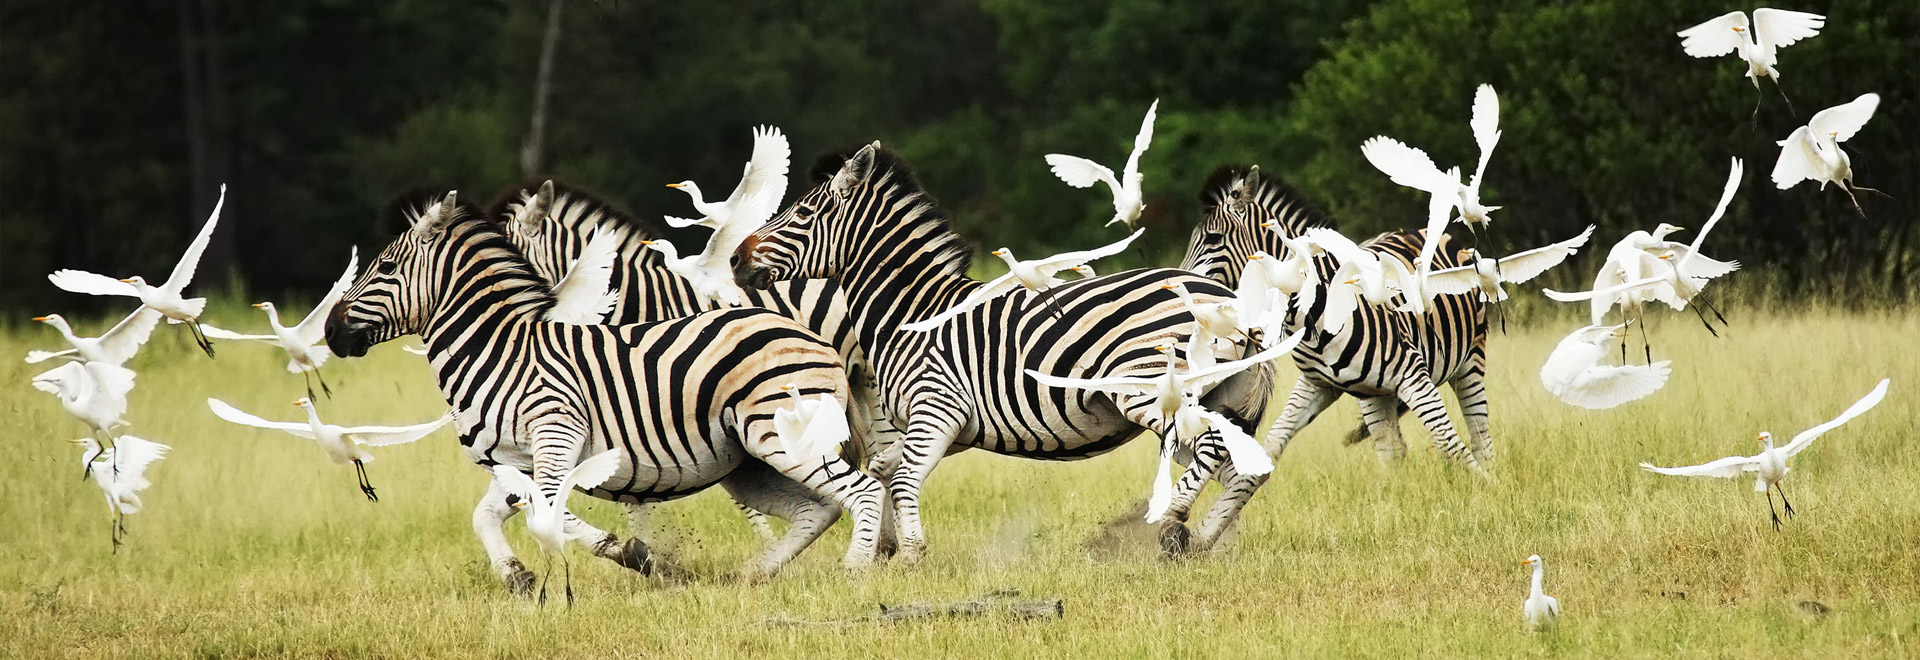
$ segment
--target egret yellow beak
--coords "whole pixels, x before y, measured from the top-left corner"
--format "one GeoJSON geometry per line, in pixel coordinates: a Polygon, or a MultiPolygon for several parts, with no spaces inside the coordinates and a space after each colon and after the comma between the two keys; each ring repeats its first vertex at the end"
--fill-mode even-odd
{"type": "Polygon", "coordinates": [[[38,316],[32,318],[33,321],[38,322],[44,322],[48,321],[50,317],[46,316],[38,316]]]}
{"type": "Polygon", "coordinates": [[[266,305],[266,303],[255,303],[250,306],[256,308],[261,308],[263,309],[266,305]]]}
{"type": "Polygon", "coordinates": [[[122,279],[118,280],[119,282],[126,283],[133,283],[134,280],[131,278],[125,278],[127,279],[122,279]]]}
{"type": "Polygon", "coordinates": [[[1263,255],[1256,254],[1254,255],[1250,255],[1248,258],[1250,261],[1262,259],[1263,255]]]}
{"type": "Polygon", "coordinates": [[[302,406],[306,405],[311,402],[306,398],[300,398],[293,402],[293,405],[298,406],[302,406]]]}
{"type": "Polygon", "coordinates": [[[1731,29],[1735,32],[1743,32],[1744,28],[1737,26],[1733,26],[1731,29]]]}
{"type": "Polygon", "coordinates": [[[675,183],[670,184],[666,184],[666,187],[678,189],[683,188],[683,184],[675,183]]]}
{"type": "Polygon", "coordinates": [[[642,245],[652,245],[657,241],[649,240],[641,240],[637,242],[642,245]]]}
{"type": "Polygon", "coordinates": [[[1273,221],[1269,221],[1258,224],[1262,228],[1270,228],[1275,227],[1277,223],[1273,221]]]}

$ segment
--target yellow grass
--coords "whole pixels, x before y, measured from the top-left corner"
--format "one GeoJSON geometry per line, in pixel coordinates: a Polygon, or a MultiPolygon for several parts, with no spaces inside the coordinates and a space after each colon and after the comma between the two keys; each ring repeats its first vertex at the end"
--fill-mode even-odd
{"type": "MultiPolygon", "coordinates": [[[[141,374],[130,415],[135,434],[172,445],[121,554],[109,554],[107,510],[66,442],[85,430],[26,382],[37,370],[14,357],[59,340],[38,325],[0,334],[0,405],[10,448],[0,487],[0,656],[13,657],[1117,657],[1352,656],[1911,657],[1920,652],[1920,451],[1911,437],[1920,382],[1920,314],[1793,313],[1778,321],[1750,309],[1717,341],[1686,316],[1671,315],[1654,325],[1656,348],[1676,361],[1672,382],[1653,398],[1601,413],[1566,407],[1539,389],[1536,368],[1573,321],[1515,330],[1491,345],[1497,483],[1483,483],[1440,461],[1413,419],[1404,424],[1412,452],[1401,466],[1382,467],[1369,446],[1340,446],[1357,413],[1344,401],[1296,441],[1226,547],[1201,558],[1164,562],[1140,526],[1120,523],[1147,493],[1153,446],[1139,441],[1108,457],[1062,465],[969,453],[944,461],[925,497],[932,552],[924,563],[849,577],[836,565],[847,538],[842,524],[770,583],[738,584],[725,576],[757,551],[758,541],[718,491],[666,506],[655,521],[657,543],[696,575],[681,584],[641,578],[576,549],[572,554],[577,606],[540,608],[508,596],[486,568],[468,518],[487,477],[465,461],[451,433],[380,452],[369,468],[382,502],[365,502],[348,471],[299,440],[224,424],[205,410],[208,395],[267,416],[292,419],[302,386],[273,348],[223,343],[217,361],[194,354],[181,329],[165,327],[133,365],[141,374]],[[1749,482],[1666,479],[1637,470],[1640,460],[1682,465],[1754,449],[1757,430],[1788,436],[1838,413],[1885,375],[1895,382],[1884,404],[1801,455],[1786,485],[1801,515],[1776,533],[1749,482]],[[1066,601],[1064,620],[1025,622],[1002,617],[797,628],[762,625],[764,618],[836,619],[868,614],[880,603],[959,600],[1002,587],[1066,601]],[[1524,630],[1519,612],[1529,573],[1517,563],[1532,552],[1547,558],[1547,588],[1564,606],[1562,626],[1541,635],[1524,630]],[[1826,615],[1805,613],[1802,600],[1826,605],[1826,615]]],[[[368,359],[328,365],[337,396],[321,412],[340,423],[411,423],[441,413],[442,405],[421,360],[387,345],[368,359]]],[[[575,496],[574,508],[605,528],[624,530],[619,508],[575,496]]],[[[537,552],[516,520],[508,530],[536,571],[537,552]]],[[[220,310],[245,329],[251,309],[220,310]]]]}

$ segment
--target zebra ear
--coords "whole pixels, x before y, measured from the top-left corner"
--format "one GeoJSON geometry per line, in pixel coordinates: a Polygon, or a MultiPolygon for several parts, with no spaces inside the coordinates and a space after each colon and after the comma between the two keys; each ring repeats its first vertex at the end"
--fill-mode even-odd
{"type": "Polygon", "coordinates": [[[550,215],[555,195],[554,185],[551,179],[543,182],[539,189],[514,218],[518,232],[527,236],[537,236],[546,218],[550,215]]]}
{"type": "Polygon", "coordinates": [[[458,213],[457,191],[449,191],[443,200],[428,209],[414,225],[413,230],[423,241],[432,241],[453,220],[458,213]]]}
{"type": "Polygon", "coordinates": [[[880,143],[876,141],[864,147],[844,162],[839,172],[832,178],[830,188],[835,196],[843,199],[849,197],[854,187],[865,182],[870,175],[880,143]]]}

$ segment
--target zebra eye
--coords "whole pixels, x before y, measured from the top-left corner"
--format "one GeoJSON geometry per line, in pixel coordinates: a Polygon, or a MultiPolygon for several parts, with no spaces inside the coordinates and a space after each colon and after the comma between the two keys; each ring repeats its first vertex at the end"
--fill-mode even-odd
{"type": "Polygon", "coordinates": [[[808,219],[813,215],[814,209],[810,206],[803,204],[801,204],[796,206],[794,213],[797,219],[808,219]]]}
{"type": "Polygon", "coordinates": [[[391,260],[381,260],[376,264],[376,269],[380,274],[387,275],[393,274],[397,268],[397,264],[391,260]]]}

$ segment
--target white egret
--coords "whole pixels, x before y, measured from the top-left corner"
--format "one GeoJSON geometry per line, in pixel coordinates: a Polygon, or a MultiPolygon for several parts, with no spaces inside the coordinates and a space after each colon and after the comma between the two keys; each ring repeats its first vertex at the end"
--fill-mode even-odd
{"type": "Polygon", "coordinates": [[[548,558],[547,575],[543,575],[539,602],[545,604],[547,578],[550,574],[552,555],[559,555],[565,568],[565,593],[569,606],[573,601],[570,580],[570,567],[565,558],[567,498],[575,489],[588,490],[598,487],[614,476],[621,467],[621,453],[610,449],[582,460],[565,472],[552,498],[540,493],[537,484],[519,469],[505,465],[494,465],[493,470],[496,479],[512,494],[518,496],[517,506],[529,509],[526,523],[529,533],[534,536],[541,550],[548,558]]]}
{"type": "Polygon", "coordinates": [[[136,297],[147,307],[159,312],[171,323],[188,323],[197,344],[210,357],[214,355],[213,347],[199,329],[198,317],[204,310],[206,298],[184,298],[182,292],[194,277],[200,259],[220,218],[226,186],[222,184],[219,198],[210,216],[174,268],[168,280],[158,286],[149,285],[140,275],[124,279],[116,279],[89,272],[70,269],[59,270],[48,276],[56,287],[72,292],[95,295],[136,297]]]}
{"type": "MultiPolygon", "coordinates": [[[[1759,92],[1760,88],[1759,77],[1768,77],[1774,80],[1778,90],[1780,73],[1776,67],[1778,49],[1817,35],[1825,20],[1824,16],[1804,12],[1759,8],[1752,11],[1752,21],[1741,11],[1733,11],[1678,32],[1683,50],[1687,55],[1697,58],[1713,58],[1733,53],[1746,63],[1746,75],[1759,92]]],[[[1780,89],[1781,95],[1791,108],[1791,102],[1780,89]]],[[[1757,121],[1758,99],[1754,110],[1757,121]]]]}
{"type": "Polygon", "coordinates": [[[1430,297],[1424,290],[1424,280],[1431,271],[1431,265],[1455,209],[1464,209],[1468,185],[1460,182],[1460,171],[1457,167],[1447,172],[1441,172],[1424,151],[1383,136],[1376,136],[1363,143],[1362,151],[1367,160],[1396,183],[1430,193],[1428,219],[1424,230],[1422,247],[1411,270],[1414,277],[1402,281],[1401,285],[1405,298],[1401,312],[1423,313],[1430,297]]]}
{"type": "Polygon", "coordinates": [[[1770,432],[1760,432],[1756,438],[1762,447],[1760,453],[1754,456],[1733,456],[1694,466],[1678,467],[1659,467],[1644,462],[1639,465],[1647,471],[1674,476],[1725,478],[1738,478],[1748,473],[1755,475],[1754,491],[1767,493],[1772,523],[1777,530],[1781,521],[1772,504],[1771,490],[1779,490],[1789,518],[1795,513],[1780,484],[1790,470],[1787,464],[1790,459],[1804,451],[1821,435],[1874,408],[1885,397],[1890,381],[1883,378],[1874,389],[1836,418],[1802,432],[1784,446],[1775,448],[1770,432]]]}
{"type": "Polygon", "coordinates": [[[1546,390],[1564,402],[1589,409],[1608,409],[1649,395],[1663,387],[1670,373],[1670,361],[1631,366],[1612,366],[1603,363],[1612,342],[1625,339],[1627,323],[1613,326],[1588,326],[1577,330],[1562,340],[1548,358],[1540,372],[1541,381],[1546,390]]]}
{"type": "Polygon", "coordinates": [[[141,512],[142,504],[139,493],[151,485],[144,474],[150,465],[163,457],[171,448],[166,445],[149,441],[127,434],[116,440],[113,447],[103,448],[93,437],[69,441],[84,448],[82,461],[86,476],[90,477],[103,492],[113,518],[111,536],[113,547],[116,552],[125,533],[124,516],[141,512]]]}
{"type": "MultiPolygon", "coordinates": [[[[691,180],[667,185],[690,194],[695,208],[703,217],[691,219],[668,216],[664,218],[670,226],[681,228],[698,225],[720,230],[734,224],[737,218],[751,220],[742,238],[758,228],[767,218],[751,219],[751,213],[744,213],[749,207],[764,203],[767,198],[776,209],[787,187],[791,152],[787,137],[775,126],[758,126],[753,131],[754,143],[749,162],[744,166],[741,179],[731,194],[723,201],[706,201],[698,185],[691,180]]],[[[733,246],[724,246],[726,254],[730,255],[733,246]]]]}
{"type": "Polygon", "coordinates": [[[1286,254],[1275,262],[1267,266],[1267,276],[1271,284],[1295,300],[1290,300],[1290,306],[1302,309],[1311,308],[1318,295],[1319,282],[1313,259],[1326,251],[1308,238],[1290,236],[1276,222],[1268,221],[1260,225],[1274,231],[1283,245],[1286,254]]]}
{"type": "Polygon", "coordinates": [[[619,241],[613,232],[596,229],[567,272],[552,287],[557,301],[547,314],[547,320],[580,325],[591,325],[603,323],[618,302],[617,292],[611,288],[612,269],[619,254],[619,241]]]}
{"type": "Polygon", "coordinates": [[[699,254],[681,257],[673,244],[665,240],[641,240],[640,244],[659,252],[663,257],[663,263],[671,271],[687,280],[701,299],[727,306],[739,306],[745,303],[745,293],[735,282],[729,266],[724,265],[728,260],[714,252],[710,241],[709,249],[699,254]]]}
{"type": "Polygon", "coordinates": [[[1144,208],[1143,177],[1139,169],[1139,161],[1152,140],[1158,100],[1150,105],[1134,143],[1134,147],[1118,179],[1111,169],[1084,158],[1062,154],[1049,154],[1044,157],[1055,176],[1074,188],[1086,188],[1097,183],[1105,183],[1113,192],[1115,215],[1105,224],[1123,223],[1131,229],[1135,226],[1144,208]]]}
{"type": "Polygon", "coordinates": [[[808,458],[838,455],[840,448],[851,436],[846,408],[830,394],[823,392],[812,398],[803,397],[796,385],[788,384],[780,388],[792,397],[792,405],[775,411],[773,420],[777,437],[781,443],[783,451],[789,454],[808,458]]]}
{"type": "Polygon", "coordinates": [[[1182,283],[1161,285],[1160,289],[1174,292],[1195,320],[1196,332],[1237,342],[1246,336],[1242,326],[1242,317],[1235,299],[1212,303],[1198,303],[1182,283]]]}
{"type": "Polygon", "coordinates": [[[1543,583],[1544,561],[1536,554],[1529,557],[1521,565],[1533,567],[1529,595],[1523,605],[1523,614],[1528,626],[1536,630],[1543,629],[1552,625],[1560,614],[1560,609],[1557,599],[1543,593],[1543,583]]]}
{"type": "Polygon", "coordinates": [[[32,384],[35,388],[56,396],[66,411],[89,426],[94,432],[110,441],[114,438],[111,429],[128,424],[122,418],[127,408],[127,396],[134,387],[136,376],[134,372],[123,367],[101,362],[69,362],[33,377],[32,384]]]}
{"type": "Polygon", "coordinates": [[[1596,227],[1590,225],[1585,231],[1571,239],[1496,259],[1481,257],[1475,249],[1468,249],[1472,264],[1434,271],[1427,280],[1428,289],[1437,295],[1466,294],[1478,288],[1481,301],[1505,301],[1510,297],[1501,285],[1508,283],[1523,283],[1558,265],[1578,251],[1589,239],[1596,227]]]}
{"type": "Polygon", "coordinates": [[[454,419],[452,413],[430,422],[402,427],[376,426],[346,427],[323,423],[310,398],[301,398],[293,403],[307,412],[307,422],[280,422],[270,421],[240,410],[218,399],[208,398],[208,406],[216,416],[231,423],[263,429],[278,430],[294,436],[314,441],[336,465],[354,465],[361,491],[371,501],[377,502],[377,496],[366,473],[365,464],[375,458],[361,446],[381,447],[412,442],[426,436],[454,419]]]}
{"type": "Polygon", "coordinates": [[[1785,139],[1776,143],[1783,148],[1772,172],[1772,179],[1779,190],[1788,189],[1807,179],[1819,181],[1822,191],[1828,183],[1836,183],[1849,197],[1859,214],[1865,215],[1853,193],[1857,190],[1875,192],[1879,190],[1854,185],[1850,157],[1838,145],[1854,136],[1874,114],[1879,101],[1878,94],[1867,93],[1848,103],[1823,110],[1814,115],[1807,125],[1797,128],[1785,139]]]}
{"type": "Polygon", "coordinates": [[[306,380],[308,397],[313,397],[312,379],[317,377],[325,394],[331,398],[330,388],[318,370],[332,354],[324,344],[326,318],[347,288],[351,286],[357,274],[357,248],[352,248],[347,268],[329,290],[301,321],[291,327],[282,324],[276,306],[271,302],[260,302],[251,306],[265,311],[272,335],[248,335],[238,334],[209,325],[203,325],[203,332],[210,338],[228,340],[248,340],[265,342],[279,346],[289,358],[287,368],[290,373],[300,373],[306,380]]]}
{"type": "Polygon", "coordinates": [[[1168,437],[1163,440],[1160,460],[1157,466],[1145,518],[1148,523],[1160,523],[1171,506],[1173,493],[1171,471],[1171,459],[1176,446],[1175,439],[1193,442],[1211,430],[1218,433],[1237,472],[1244,465],[1254,471],[1246,473],[1255,476],[1270,473],[1273,468],[1271,460],[1257,441],[1224,415],[1207,409],[1200,404],[1200,388],[1189,386],[1183,393],[1180,407],[1174,412],[1168,437]]]}
{"type": "Polygon", "coordinates": [[[1333,335],[1341,332],[1362,300],[1374,306],[1389,305],[1393,296],[1413,277],[1404,263],[1394,256],[1381,254],[1362,248],[1332,228],[1315,228],[1307,231],[1307,238],[1317,246],[1332,254],[1340,264],[1333,277],[1326,282],[1322,294],[1327,298],[1320,317],[1321,330],[1333,335]]]}
{"type": "Polygon", "coordinates": [[[56,329],[72,348],[60,351],[30,351],[25,361],[30,365],[58,357],[74,360],[120,366],[130,359],[148,339],[162,316],[158,312],[143,306],[138,308],[105,333],[93,338],[76,336],[62,315],[54,314],[32,318],[56,329]]]}
{"type": "Polygon", "coordinates": [[[1006,262],[1009,268],[1009,273],[989,281],[952,307],[924,320],[900,325],[902,330],[916,332],[929,331],[989,300],[1006,294],[1019,287],[1038,294],[1064,282],[1054,275],[1065,270],[1075,270],[1091,261],[1120,253],[1143,233],[1145,229],[1139,229],[1120,241],[1096,249],[1064,253],[1040,259],[1018,260],[1009,249],[1003,247],[990,253],[1006,262]]]}
{"type": "Polygon", "coordinates": [[[1288,266],[1283,261],[1272,257],[1262,250],[1250,255],[1243,269],[1232,305],[1242,331],[1250,334],[1255,329],[1262,331],[1262,341],[1269,342],[1279,339],[1272,333],[1284,325],[1290,304],[1289,296],[1279,283],[1289,275],[1283,271],[1288,266]]]}

